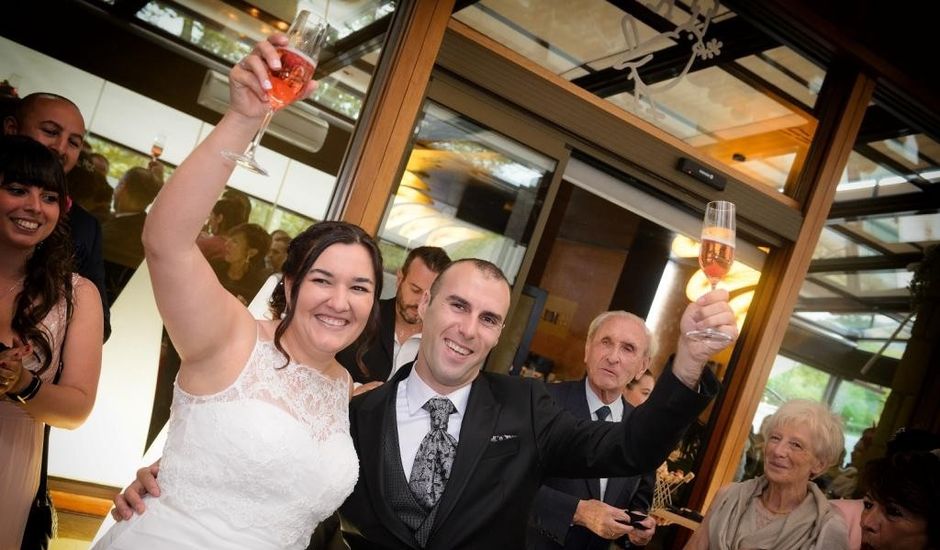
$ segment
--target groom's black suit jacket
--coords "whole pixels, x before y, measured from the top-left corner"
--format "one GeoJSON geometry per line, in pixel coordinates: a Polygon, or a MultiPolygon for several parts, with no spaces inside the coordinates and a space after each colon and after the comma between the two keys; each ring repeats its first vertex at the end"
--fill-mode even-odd
{"type": "MultiPolygon", "coordinates": [[[[446,489],[439,503],[427,550],[524,548],[527,521],[532,502],[543,480],[548,477],[574,477],[579,478],[629,476],[655,469],[675,446],[684,430],[717,391],[718,381],[706,368],[699,394],[684,386],[669,370],[665,371],[646,404],[620,423],[582,421],[555,404],[542,382],[483,372],[473,381],[467,407],[461,426],[457,453],[446,489]]],[[[353,550],[372,548],[407,549],[416,547],[412,534],[391,508],[384,493],[382,449],[389,434],[383,431],[386,415],[394,414],[397,386],[411,371],[410,365],[400,369],[389,383],[353,399],[350,405],[351,432],[360,461],[360,475],[354,491],[339,510],[345,539],[353,550]]]]}

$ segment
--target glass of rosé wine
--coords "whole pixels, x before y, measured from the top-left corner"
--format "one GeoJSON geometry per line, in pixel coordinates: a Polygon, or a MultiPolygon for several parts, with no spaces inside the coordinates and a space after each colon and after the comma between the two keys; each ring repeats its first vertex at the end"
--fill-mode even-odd
{"type": "MultiPolygon", "coordinates": [[[[730,269],[734,260],[735,242],[735,204],[727,201],[714,201],[707,204],[702,229],[699,262],[701,268],[708,279],[713,290],[730,269]]],[[[726,334],[709,327],[703,330],[694,330],[685,334],[689,337],[699,341],[708,340],[724,342],[729,342],[732,338],[726,334]]]]}
{"type": "Polygon", "coordinates": [[[255,152],[275,112],[289,105],[297,99],[313,76],[320,51],[328,34],[329,26],[326,21],[306,10],[302,10],[297,15],[287,31],[288,45],[276,48],[280,56],[281,68],[276,71],[268,68],[272,89],[268,91],[269,109],[258,132],[244,153],[223,151],[222,155],[248,170],[266,176],[268,172],[258,164],[255,158],[255,152]]]}
{"type": "Polygon", "coordinates": [[[152,143],[151,150],[151,156],[154,161],[158,160],[162,154],[164,150],[166,143],[167,139],[165,134],[161,133],[155,136],[152,143]]]}

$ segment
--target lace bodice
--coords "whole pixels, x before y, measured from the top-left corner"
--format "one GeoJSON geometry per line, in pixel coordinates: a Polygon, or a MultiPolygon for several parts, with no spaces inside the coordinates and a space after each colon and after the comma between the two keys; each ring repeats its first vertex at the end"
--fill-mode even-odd
{"type": "Polygon", "coordinates": [[[226,390],[209,396],[193,396],[176,386],[160,473],[161,500],[197,519],[204,514],[219,516],[230,530],[254,530],[268,538],[274,537],[280,547],[305,549],[315,525],[336,510],[354,488],[358,473],[358,462],[349,433],[348,402],[350,379],[329,379],[314,369],[294,362],[281,369],[286,359],[271,342],[259,340],[238,379],[226,390]]]}

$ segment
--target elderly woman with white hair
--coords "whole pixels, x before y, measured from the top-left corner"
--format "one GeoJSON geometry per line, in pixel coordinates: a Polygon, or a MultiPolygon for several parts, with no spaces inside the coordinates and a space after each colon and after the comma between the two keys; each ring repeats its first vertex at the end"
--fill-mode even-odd
{"type": "Polygon", "coordinates": [[[840,514],[833,509],[825,496],[811,480],[824,472],[837,460],[845,443],[840,419],[820,403],[807,400],[792,400],[783,404],[763,425],[764,449],[764,474],[756,478],[728,486],[720,491],[699,528],[684,548],[694,550],[746,550],[750,549],[801,550],[815,549],[840,550],[848,548],[847,528],[840,514]]]}

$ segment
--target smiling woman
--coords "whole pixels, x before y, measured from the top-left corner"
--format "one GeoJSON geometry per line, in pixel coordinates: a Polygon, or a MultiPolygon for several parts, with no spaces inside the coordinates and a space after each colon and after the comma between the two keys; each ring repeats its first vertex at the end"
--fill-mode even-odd
{"type": "Polygon", "coordinates": [[[822,404],[807,400],[792,400],[785,403],[763,424],[762,433],[766,442],[764,475],[722,489],[696,532],[685,548],[697,550],[735,550],[741,548],[818,549],[847,549],[849,545],[847,528],[841,516],[832,508],[824,494],[810,481],[836,462],[843,446],[842,422],[822,404]]]}
{"type": "MultiPolygon", "coordinates": [[[[83,423],[94,403],[101,358],[102,314],[98,294],[88,281],[71,273],[71,242],[67,228],[60,221],[66,206],[66,185],[62,166],[53,152],[28,137],[0,136],[0,320],[0,403],[0,429],[4,444],[0,446],[0,493],[4,494],[0,502],[0,538],[6,547],[19,548],[31,503],[38,497],[45,497],[40,470],[44,451],[43,432],[46,424],[72,429],[83,423]]],[[[23,540],[24,547],[32,547],[38,540],[23,540]]]]}

